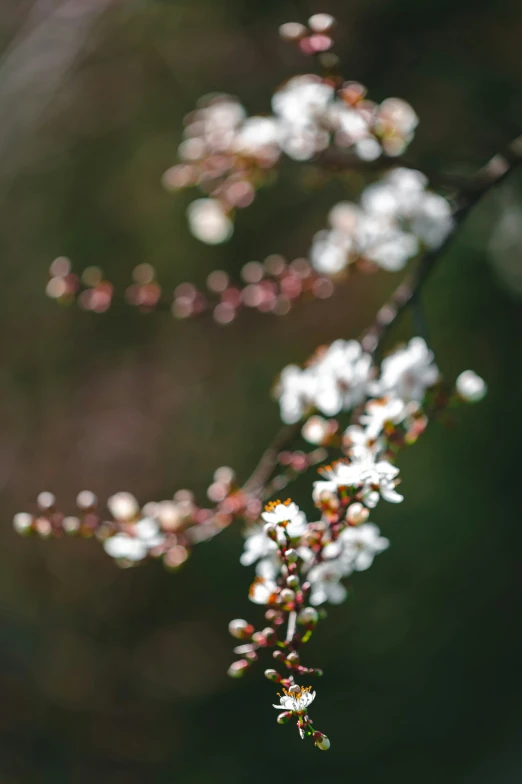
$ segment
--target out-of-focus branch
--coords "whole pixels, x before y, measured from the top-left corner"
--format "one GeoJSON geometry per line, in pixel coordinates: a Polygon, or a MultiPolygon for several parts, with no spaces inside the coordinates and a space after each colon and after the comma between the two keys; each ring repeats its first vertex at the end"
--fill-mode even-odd
{"type": "Polygon", "coordinates": [[[373,173],[377,174],[397,168],[405,168],[419,171],[426,176],[432,185],[453,190],[463,190],[469,186],[470,178],[465,176],[453,174],[446,174],[431,168],[419,165],[404,156],[389,156],[384,154],[374,161],[365,161],[352,153],[346,152],[338,148],[331,147],[320,154],[314,163],[327,170],[340,172],[351,171],[360,172],[364,174],[373,173]]]}
{"type": "MultiPolygon", "coordinates": [[[[508,144],[504,151],[493,156],[488,163],[463,183],[456,198],[456,208],[453,215],[454,223],[451,231],[439,246],[424,253],[414,271],[408,275],[378,312],[374,324],[366,331],[361,340],[362,347],[373,355],[377,353],[387,335],[402,313],[419,295],[429,275],[453,240],[471,209],[491,190],[502,182],[516,168],[522,164],[522,135],[508,144]]],[[[279,452],[291,443],[300,432],[301,423],[282,428],[264,453],[251,475],[244,484],[244,490],[253,495],[258,495],[274,471],[279,452]]]]}
{"type": "Polygon", "coordinates": [[[400,315],[420,294],[421,289],[440,258],[453,241],[465,219],[473,207],[493,188],[497,186],[516,168],[522,163],[522,135],[511,142],[504,152],[494,155],[488,163],[469,178],[459,193],[456,200],[456,208],[453,215],[454,224],[450,232],[439,246],[426,252],[421,258],[417,267],[399,286],[393,293],[390,299],[379,310],[374,324],[367,330],[361,341],[364,349],[372,354],[376,354],[386,336],[400,315]]]}

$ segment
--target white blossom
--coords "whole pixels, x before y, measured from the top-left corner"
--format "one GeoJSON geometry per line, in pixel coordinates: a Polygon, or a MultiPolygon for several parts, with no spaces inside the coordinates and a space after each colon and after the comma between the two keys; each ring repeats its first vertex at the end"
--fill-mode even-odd
{"type": "Polygon", "coordinates": [[[277,593],[278,589],[277,584],[274,579],[269,578],[257,577],[254,581],[250,588],[249,595],[250,600],[254,603],[264,605],[268,604],[273,596],[277,593]]]}
{"type": "Polygon", "coordinates": [[[380,531],[378,527],[372,523],[365,523],[355,527],[349,527],[340,533],[340,537],[343,547],[342,558],[347,561],[352,569],[358,571],[362,571],[367,569],[372,565],[375,555],[385,550],[389,547],[390,543],[388,539],[380,535],[380,531]]]}
{"type": "Polygon", "coordinates": [[[278,710],[297,712],[304,711],[313,701],[316,695],[316,691],[311,691],[310,688],[304,688],[299,691],[293,692],[284,690],[284,695],[280,696],[280,705],[274,705],[272,706],[278,710]]]}
{"type": "Polygon", "coordinates": [[[423,338],[415,337],[410,340],[408,345],[396,351],[384,359],[381,366],[381,375],[378,380],[369,384],[369,391],[373,394],[379,396],[388,395],[402,399],[406,402],[413,401],[421,402],[424,397],[426,389],[434,385],[439,380],[439,371],[433,360],[433,352],[428,348],[423,338]]]}
{"type": "MultiPolygon", "coordinates": [[[[310,253],[310,260],[315,269],[324,274],[335,274],[362,256],[389,271],[401,270],[410,258],[417,254],[420,240],[429,247],[435,247],[443,241],[452,227],[451,207],[445,198],[426,190],[427,178],[418,171],[402,168],[397,168],[363,190],[359,205],[348,202],[341,202],[332,209],[329,216],[330,230],[320,231],[315,235],[310,253]]],[[[380,146],[373,136],[357,140],[355,149],[358,154],[368,161],[380,155],[380,146]]]]}
{"type": "Polygon", "coordinates": [[[150,518],[144,518],[133,525],[132,535],[122,532],[120,532],[104,541],[104,549],[110,556],[116,559],[125,559],[131,561],[139,561],[144,559],[148,554],[150,550],[161,545],[165,539],[164,535],[162,534],[156,521],[150,518]]]}
{"type": "Polygon", "coordinates": [[[278,391],[282,420],[288,423],[296,422],[314,407],[327,416],[333,416],[344,410],[349,410],[364,400],[371,369],[371,356],[363,351],[360,344],[356,341],[336,340],[327,349],[320,351],[304,369],[293,365],[288,366],[282,371],[279,382],[278,391]]]}
{"type": "Polygon", "coordinates": [[[311,583],[310,603],[315,606],[328,602],[335,604],[343,603],[347,596],[347,591],[341,580],[356,571],[362,571],[368,569],[372,564],[375,556],[389,547],[389,540],[381,536],[378,527],[371,523],[364,523],[356,527],[349,527],[343,530],[336,541],[325,544],[322,553],[324,561],[312,566],[307,573],[307,580],[311,583]]]}
{"type": "Polygon", "coordinates": [[[371,508],[377,504],[379,496],[391,503],[400,503],[404,497],[395,491],[396,478],[400,470],[384,459],[376,461],[375,455],[372,451],[363,447],[355,447],[351,450],[350,457],[347,461],[338,461],[330,466],[323,467],[319,472],[327,481],[315,481],[314,486],[313,497],[317,503],[320,499],[322,493],[333,494],[337,493],[339,487],[345,487],[354,488],[361,492],[365,505],[371,508]]]}
{"type": "Polygon", "coordinates": [[[344,433],[344,440],[352,446],[362,446],[375,452],[381,451],[384,443],[380,437],[384,428],[387,423],[397,424],[403,421],[409,410],[407,406],[402,399],[394,397],[383,397],[385,398],[370,399],[366,404],[364,412],[359,418],[360,424],[348,426],[344,433]]]}
{"type": "Polygon", "coordinates": [[[303,513],[299,511],[299,507],[288,499],[287,501],[282,503],[278,501],[267,505],[265,512],[262,513],[262,517],[265,522],[275,525],[286,522],[289,523],[296,520],[300,523],[304,517],[303,513]]]}
{"type": "Polygon", "coordinates": [[[310,603],[315,606],[319,605],[327,601],[333,604],[340,604],[347,598],[347,590],[340,580],[350,574],[352,570],[338,558],[330,560],[327,560],[312,567],[307,574],[307,580],[311,583],[310,603]]]}

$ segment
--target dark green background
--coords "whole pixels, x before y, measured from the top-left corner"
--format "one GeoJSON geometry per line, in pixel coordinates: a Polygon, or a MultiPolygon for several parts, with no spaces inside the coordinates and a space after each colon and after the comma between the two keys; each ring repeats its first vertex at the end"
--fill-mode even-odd
{"type": "MultiPolygon", "coordinates": [[[[114,2],[80,41],[76,60],[50,89],[44,52],[33,45],[15,63],[15,75],[0,64],[0,209],[2,274],[0,290],[0,475],[2,526],[0,577],[0,784],[91,784],[294,782],[356,782],[360,784],[518,784],[522,778],[522,615],[520,470],[521,306],[491,265],[486,249],[496,218],[507,201],[517,203],[522,177],[514,177],[476,209],[425,289],[424,304],[438,363],[450,379],[469,366],[485,376],[491,392],[484,404],[460,411],[453,429],[435,425],[400,460],[405,501],[400,507],[381,504],[373,516],[393,543],[370,572],[356,576],[351,601],[334,609],[309,646],[309,662],[325,668],[312,717],[333,743],[327,755],[300,741],[294,726],[277,727],[272,703],[276,692],[257,669],[239,683],[224,675],[231,658],[227,622],[232,617],[262,618],[245,597],[251,573],[237,564],[242,542],[234,529],[197,549],[184,570],[173,576],[154,563],[121,573],[95,542],[22,540],[13,533],[10,520],[43,489],[51,489],[72,513],[76,492],[87,487],[102,496],[129,489],[142,501],[167,497],[181,487],[192,487],[202,498],[215,466],[229,463],[245,478],[279,419],[268,393],[272,378],[286,362],[304,360],[318,343],[359,334],[398,279],[388,274],[355,279],[330,301],[304,305],[283,319],[247,313],[229,327],[217,327],[208,319],[179,323],[166,314],[144,315],[118,306],[102,317],[56,306],[44,296],[48,264],[56,255],[69,254],[78,270],[95,263],[122,286],[140,261],[153,263],[167,291],[188,278],[200,284],[214,267],[237,272],[244,262],[276,252],[302,256],[332,203],[361,189],[359,175],[312,185],[306,167],[285,165],[278,187],[262,192],[251,209],[241,213],[232,243],[207,249],[188,235],[183,214],[191,194],[167,195],[160,186],[161,173],[175,161],[183,114],[208,89],[237,93],[252,112],[268,111],[271,90],[284,78],[310,64],[277,39],[277,25],[324,9],[340,19],[339,46],[347,77],[364,81],[377,101],[394,94],[410,100],[422,120],[409,157],[450,172],[470,172],[521,130],[522,8],[516,0],[492,3],[462,0],[362,0],[309,3],[239,0],[163,2],[114,2]],[[39,78],[17,94],[17,70],[40,59],[39,78]]],[[[0,44],[6,51],[28,20],[32,3],[7,0],[0,11],[0,44]]],[[[309,508],[309,476],[296,489],[296,500],[309,508]]],[[[409,337],[412,327],[405,318],[393,337],[409,337]]]]}

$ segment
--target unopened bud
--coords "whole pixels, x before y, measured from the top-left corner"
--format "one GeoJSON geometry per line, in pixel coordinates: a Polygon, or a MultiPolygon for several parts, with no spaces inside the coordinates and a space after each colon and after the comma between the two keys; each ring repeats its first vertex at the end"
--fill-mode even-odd
{"type": "Polygon", "coordinates": [[[272,627],[268,627],[264,629],[262,633],[264,636],[268,645],[271,645],[275,643],[277,636],[275,631],[272,627]]]}
{"type": "Polygon", "coordinates": [[[346,519],[351,525],[356,526],[366,522],[369,516],[369,511],[362,503],[357,502],[352,504],[347,508],[346,519]]]}
{"type": "Polygon", "coordinates": [[[323,13],[319,13],[309,17],[308,24],[311,30],[315,33],[324,33],[328,31],[332,28],[335,23],[335,18],[329,14],[323,13]]]}
{"type": "Polygon", "coordinates": [[[269,680],[277,683],[281,681],[281,677],[277,671],[273,669],[266,669],[264,673],[265,677],[269,680]]]}
{"type": "Polygon", "coordinates": [[[304,36],[307,32],[306,28],[303,24],[295,22],[291,22],[283,24],[279,28],[279,33],[282,38],[289,41],[293,41],[298,40],[304,36]]]}
{"type": "Polygon", "coordinates": [[[460,374],[456,381],[456,389],[461,398],[467,402],[477,402],[483,399],[487,393],[487,386],[483,379],[471,370],[467,370],[460,374]]]}
{"type": "Polygon", "coordinates": [[[56,500],[54,495],[52,493],[44,491],[39,494],[37,498],[37,503],[41,510],[47,510],[54,506],[56,500]]]}
{"type": "Polygon", "coordinates": [[[111,514],[116,520],[127,521],[135,519],[138,515],[140,510],[136,499],[131,493],[125,492],[119,492],[109,498],[107,502],[107,506],[111,514]]]}
{"type": "Polygon", "coordinates": [[[288,604],[294,601],[295,599],[295,592],[289,588],[285,588],[281,590],[280,596],[283,603],[288,604]]]}
{"type": "Polygon", "coordinates": [[[239,678],[243,676],[246,670],[250,667],[250,663],[245,659],[241,659],[233,663],[229,668],[227,674],[231,677],[235,678],[239,678]]]}
{"type": "Polygon", "coordinates": [[[314,732],[313,737],[316,747],[322,750],[328,750],[330,747],[330,742],[327,736],[320,732],[314,732]]]}
{"type": "Polygon", "coordinates": [[[248,639],[251,637],[254,631],[254,627],[245,620],[241,619],[233,619],[229,624],[228,628],[231,635],[236,638],[241,640],[248,639]]]}
{"type": "Polygon", "coordinates": [[[288,692],[291,694],[300,694],[301,690],[301,688],[299,685],[295,684],[293,684],[293,685],[289,687],[288,692]]]}
{"type": "Polygon", "coordinates": [[[90,491],[84,490],[79,493],[76,499],[76,504],[80,509],[85,510],[95,507],[98,501],[96,495],[90,491]]]}
{"type": "Polygon", "coordinates": [[[289,563],[294,563],[298,560],[298,555],[297,551],[293,548],[289,548],[286,552],[285,554],[286,558],[289,563]]]}
{"type": "Polygon", "coordinates": [[[290,719],[292,716],[292,712],[288,711],[287,711],[280,713],[277,718],[277,722],[282,725],[287,723],[290,719]]]}
{"type": "Polygon", "coordinates": [[[64,518],[62,525],[65,532],[69,534],[73,534],[77,533],[80,528],[81,523],[78,517],[73,516],[69,516],[64,518]]]}
{"type": "Polygon", "coordinates": [[[15,531],[21,535],[26,535],[30,533],[32,529],[33,522],[33,518],[31,514],[22,512],[16,514],[13,519],[13,524],[15,531]]]}
{"type": "Polygon", "coordinates": [[[293,665],[299,663],[299,655],[294,651],[288,654],[286,658],[287,658],[287,662],[288,662],[293,665]]]}
{"type": "Polygon", "coordinates": [[[274,650],[272,655],[274,659],[278,660],[279,661],[284,661],[285,659],[285,655],[283,651],[276,649],[278,650],[274,650]]]}
{"type": "Polygon", "coordinates": [[[264,532],[266,536],[267,536],[274,541],[278,540],[277,539],[277,532],[275,527],[269,523],[267,523],[264,527],[264,532]]]}
{"type": "Polygon", "coordinates": [[[318,612],[315,608],[311,607],[304,607],[299,613],[297,617],[297,623],[304,625],[314,625],[318,622],[319,618],[318,612]]]}
{"type": "Polygon", "coordinates": [[[289,575],[286,580],[286,585],[287,583],[288,588],[295,589],[299,587],[300,583],[299,579],[297,575],[289,575]]]}

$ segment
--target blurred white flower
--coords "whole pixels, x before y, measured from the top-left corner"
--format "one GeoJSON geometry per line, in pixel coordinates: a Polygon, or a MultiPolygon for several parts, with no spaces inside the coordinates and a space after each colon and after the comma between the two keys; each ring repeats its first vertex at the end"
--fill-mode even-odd
{"type": "Polygon", "coordinates": [[[291,423],[296,422],[314,407],[327,416],[333,416],[344,410],[349,410],[364,400],[371,369],[371,356],[363,351],[360,344],[356,341],[336,340],[326,349],[319,352],[306,367],[288,366],[282,371],[277,390],[283,422],[291,423]]]}
{"type": "Polygon", "coordinates": [[[378,527],[372,523],[365,523],[356,527],[350,527],[341,532],[340,537],[343,546],[342,557],[353,570],[360,571],[368,569],[372,564],[375,556],[389,547],[390,543],[388,539],[380,535],[380,531],[378,527]]]}
{"type": "Polygon", "coordinates": [[[310,417],[303,426],[301,433],[303,438],[309,443],[316,445],[321,445],[331,432],[328,420],[324,419],[323,417],[315,415],[310,417]]]}
{"type": "Polygon", "coordinates": [[[125,559],[131,561],[139,561],[144,559],[148,554],[150,550],[161,545],[165,539],[164,535],[162,534],[156,521],[150,518],[144,518],[133,525],[133,535],[121,532],[105,540],[104,545],[105,551],[112,557],[116,559],[125,559]]]}
{"type": "Polygon", "coordinates": [[[251,586],[249,592],[249,598],[254,603],[264,605],[270,603],[273,597],[277,595],[278,588],[275,580],[269,578],[257,577],[251,586]]]}
{"type": "Polygon", "coordinates": [[[381,375],[379,379],[369,384],[369,391],[373,394],[379,396],[387,395],[399,398],[406,402],[413,401],[422,401],[426,390],[439,381],[439,371],[433,360],[433,352],[429,350],[423,338],[413,337],[406,346],[396,351],[384,359],[381,366],[381,375]]]}
{"type": "MultiPolygon", "coordinates": [[[[421,172],[403,168],[397,168],[385,175],[381,180],[366,187],[361,195],[360,206],[349,202],[341,202],[333,207],[329,215],[330,230],[322,230],[315,235],[310,252],[311,263],[318,272],[334,275],[363,256],[388,271],[396,271],[402,269],[410,258],[417,255],[420,240],[429,247],[435,247],[443,241],[453,226],[450,205],[446,199],[426,190],[427,179],[421,172]]],[[[372,136],[357,141],[356,150],[367,151],[360,156],[369,161],[380,154],[380,146],[372,136]],[[373,144],[377,145],[372,153],[373,144]]]]}
{"type": "Polygon", "coordinates": [[[333,560],[327,560],[312,567],[307,574],[307,580],[311,583],[310,603],[315,606],[319,605],[327,601],[333,604],[340,604],[347,598],[347,590],[340,580],[351,573],[351,569],[342,563],[341,559],[338,558],[333,560]]]}
{"type": "Polygon", "coordinates": [[[136,518],[140,512],[140,508],[136,499],[131,493],[125,492],[119,492],[109,498],[107,502],[107,506],[114,519],[120,521],[128,521],[136,518]]]}
{"type": "Polygon", "coordinates": [[[194,200],[187,208],[187,214],[190,230],[196,238],[208,244],[218,244],[227,240],[231,235],[233,231],[233,224],[222,205],[218,200],[210,198],[194,200]]]}

